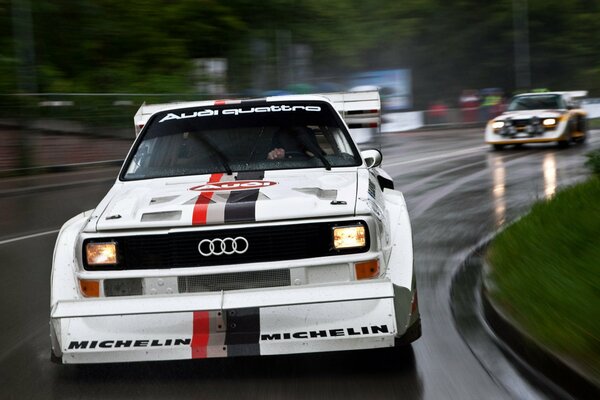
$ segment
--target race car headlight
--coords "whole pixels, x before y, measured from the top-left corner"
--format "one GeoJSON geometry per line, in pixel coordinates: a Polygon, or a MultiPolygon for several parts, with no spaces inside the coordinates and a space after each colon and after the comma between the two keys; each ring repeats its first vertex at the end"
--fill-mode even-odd
{"type": "Polygon", "coordinates": [[[333,228],[333,243],[336,250],[352,248],[358,248],[366,246],[366,231],[364,226],[347,226],[345,227],[337,227],[333,228]]]}
{"type": "Polygon", "coordinates": [[[555,118],[547,118],[543,120],[542,123],[545,127],[550,127],[556,125],[557,121],[555,118]]]}
{"type": "Polygon", "coordinates": [[[503,128],[505,125],[504,121],[495,121],[493,122],[492,123],[492,128],[496,130],[503,128]]]}
{"type": "Polygon", "coordinates": [[[103,243],[87,243],[85,249],[87,265],[114,265],[118,264],[117,249],[117,244],[114,242],[105,242],[103,243]]]}

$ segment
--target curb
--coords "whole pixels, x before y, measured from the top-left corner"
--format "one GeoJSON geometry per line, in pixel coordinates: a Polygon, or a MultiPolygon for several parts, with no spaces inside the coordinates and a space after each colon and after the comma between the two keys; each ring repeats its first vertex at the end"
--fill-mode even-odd
{"type": "MultiPolygon", "coordinates": [[[[544,346],[538,343],[514,321],[506,315],[496,303],[490,298],[485,276],[482,276],[481,285],[481,295],[483,316],[495,335],[513,352],[520,358],[519,362],[523,362],[532,368],[576,398],[581,399],[600,399],[600,386],[590,377],[577,370],[568,362],[544,346]]],[[[483,260],[480,267],[483,274],[489,266],[483,260]]],[[[487,244],[479,250],[485,251],[487,244]]]]}

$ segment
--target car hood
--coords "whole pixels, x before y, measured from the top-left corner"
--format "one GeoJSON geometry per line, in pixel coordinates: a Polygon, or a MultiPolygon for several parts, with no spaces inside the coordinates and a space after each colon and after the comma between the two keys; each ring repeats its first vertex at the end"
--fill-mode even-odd
{"type": "Polygon", "coordinates": [[[120,229],[162,228],[270,221],[333,216],[354,215],[356,203],[357,173],[355,169],[338,171],[312,170],[268,171],[264,173],[235,173],[231,175],[220,174],[157,179],[123,182],[117,182],[94,212],[88,230],[104,231],[120,229]]]}
{"type": "Polygon", "coordinates": [[[557,110],[542,110],[529,110],[511,111],[505,112],[499,116],[495,118],[495,120],[516,119],[529,119],[534,117],[543,118],[557,118],[561,116],[564,112],[557,110]]]}

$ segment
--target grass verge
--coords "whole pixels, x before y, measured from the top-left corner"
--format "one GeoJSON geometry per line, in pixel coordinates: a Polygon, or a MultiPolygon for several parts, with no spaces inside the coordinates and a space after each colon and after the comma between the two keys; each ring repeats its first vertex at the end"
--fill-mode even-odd
{"type": "Polygon", "coordinates": [[[488,250],[488,260],[492,266],[491,277],[495,286],[491,295],[532,337],[558,354],[575,362],[600,382],[600,177],[596,176],[583,183],[560,192],[550,200],[536,203],[530,213],[499,234],[488,250]]]}

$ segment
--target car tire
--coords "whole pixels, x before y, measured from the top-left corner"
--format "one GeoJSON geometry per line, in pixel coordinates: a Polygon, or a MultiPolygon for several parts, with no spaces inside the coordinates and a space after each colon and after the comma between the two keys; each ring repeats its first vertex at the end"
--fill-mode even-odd
{"type": "Polygon", "coordinates": [[[559,140],[557,143],[558,147],[562,149],[567,148],[569,147],[571,138],[570,139],[570,135],[567,139],[563,140],[559,140]]]}
{"type": "Polygon", "coordinates": [[[493,144],[493,150],[498,151],[499,151],[503,150],[505,145],[501,144],[493,144]]]}
{"type": "Polygon", "coordinates": [[[584,135],[573,139],[574,142],[580,144],[584,144],[586,141],[586,137],[588,136],[584,134],[584,135]]]}
{"type": "Polygon", "coordinates": [[[585,118],[584,118],[580,116],[578,119],[577,126],[577,132],[579,132],[583,133],[583,135],[573,139],[574,142],[577,143],[581,144],[585,143],[587,136],[587,127],[585,118]]]}
{"type": "Polygon", "coordinates": [[[574,130],[573,124],[573,120],[569,119],[567,123],[567,128],[566,126],[567,131],[564,139],[557,142],[558,147],[563,149],[569,147],[570,143],[573,139],[572,137],[572,133],[574,130]]]}
{"type": "Polygon", "coordinates": [[[587,129],[586,123],[587,123],[586,119],[582,116],[578,116],[577,121],[577,131],[580,132],[585,133],[587,129]]]}
{"type": "Polygon", "coordinates": [[[52,350],[50,350],[50,361],[55,364],[63,364],[62,359],[62,357],[56,356],[52,350]]]}
{"type": "Polygon", "coordinates": [[[395,339],[395,347],[401,347],[409,345],[413,342],[420,338],[422,334],[421,324],[421,320],[420,318],[412,324],[401,337],[395,339]]]}

